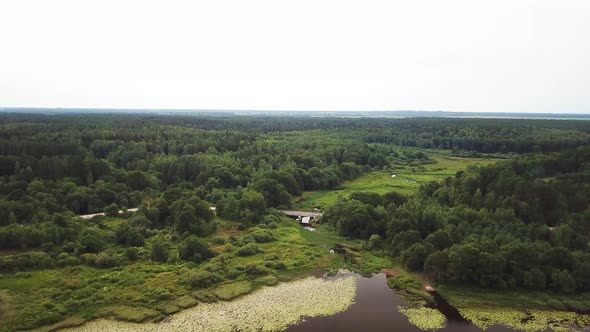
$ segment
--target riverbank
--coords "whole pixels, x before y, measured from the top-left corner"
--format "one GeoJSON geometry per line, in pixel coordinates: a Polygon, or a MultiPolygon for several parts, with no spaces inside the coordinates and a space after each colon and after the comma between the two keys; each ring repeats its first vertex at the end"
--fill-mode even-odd
{"type": "Polygon", "coordinates": [[[208,331],[212,332],[247,331],[280,331],[299,322],[305,317],[312,317],[332,315],[345,310],[354,302],[357,278],[351,275],[331,280],[313,277],[262,288],[246,296],[238,298],[232,301],[200,304],[194,307],[170,316],[162,322],[140,324],[103,319],[92,321],[78,327],[65,330],[73,332],[108,331],[208,331]]]}
{"type": "Polygon", "coordinates": [[[397,264],[392,269],[388,269],[389,277],[387,281],[389,286],[403,296],[407,304],[407,308],[400,308],[414,324],[425,330],[430,330],[441,328],[440,316],[431,310],[435,309],[444,314],[448,321],[462,322],[472,324],[482,330],[502,326],[515,331],[544,331],[549,328],[555,331],[569,331],[590,330],[590,318],[585,306],[590,303],[590,294],[563,295],[546,292],[535,292],[520,290],[500,291],[464,286],[436,285],[436,291],[428,292],[425,286],[431,284],[425,274],[407,272],[397,264]]]}
{"type": "Polygon", "coordinates": [[[566,295],[547,292],[516,290],[504,291],[481,289],[473,287],[463,287],[442,285],[438,287],[439,293],[454,307],[458,309],[462,316],[469,320],[482,329],[486,329],[492,324],[499,324],[523,331],[543,331],[550,328],[556,331],[571,331],[573,326],[585,330],[590,330],[590,315],[588,315],[588,307],[590,303],[590,294],[585,293],[566,295]]]}

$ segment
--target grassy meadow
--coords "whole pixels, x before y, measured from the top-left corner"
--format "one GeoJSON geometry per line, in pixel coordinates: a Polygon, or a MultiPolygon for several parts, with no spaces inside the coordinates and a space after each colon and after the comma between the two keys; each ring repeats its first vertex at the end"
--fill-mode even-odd
{"type": "Polygon", "coordinates": [[[474,158],[454,157],[441,154],[437,154],[430,157],[437,163],[417,166],[413,166],[399,165],[390,170],[375,171],[366,174],[354,180],[345,182],[340,189],[332,190],[309,191],[304,193],[301,197],[295,199],[295,207],[304,210],[311,210],[315,208],[325,209],[331,205],[337,200],[339,196],[347,197],[354,192],[371,192],[382,194],[393,191],[406,195],[410,195],[416,192],[420,185],[432,181],[440,181],[450,176],[454,176],[458,171],[465,170],[471,166],[486,165],[502,160],[494,158],[474,158]],[[392,177],[393,173],[397,176],[392,177]]]}

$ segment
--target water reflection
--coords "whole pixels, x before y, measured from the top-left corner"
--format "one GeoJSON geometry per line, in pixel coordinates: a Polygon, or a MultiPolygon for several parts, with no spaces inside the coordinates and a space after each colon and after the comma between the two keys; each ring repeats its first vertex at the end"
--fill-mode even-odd
{"type": "MultiPolygon", "coordinates": [[[[403,298],[387,286],[385,275],[381,273],[369,278],[360,278],[358,282],[356,302],[344,312],[331,316],[310,318],[299,324],[290,327],[285,331],[292,332],[318,332],[331,331],[354,332],[359,331],[384,332],[399,331],[420,332],[421,330],[409,323],[408,319],[398,311],[397,307],[405,303],[403,298]]],[[[437,331],[449,331],[468,332],[481,330],[468,321],[449,315],[446,327],[437,331]]],[[[505,332],[514,330],[501,326],[493,326],[485,331],[494,332],[505,332]]],[[[447,313],[445,308],[442,313],[447,313]]]]}

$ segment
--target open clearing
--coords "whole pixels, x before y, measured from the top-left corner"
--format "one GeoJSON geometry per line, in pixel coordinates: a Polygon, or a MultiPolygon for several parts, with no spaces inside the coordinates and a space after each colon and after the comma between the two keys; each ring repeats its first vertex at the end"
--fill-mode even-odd
{"type": "Polygon", "coordinates": [[[389,171],[377,171],[365,174],[357,179],[345,182],[341,189],[314,191],[305,192],[301,197],[296,200],[295,205],[296,209],[311,210],[315,208],[325,209],[334,203],[339,196],[347,197],[354,192],[372,192],[383,194],[393,191],[406,195],[410,195],[416,192],[420,185],[432,181],[440,181],[450,176],[454,176],[457,171],[465,170],[470,166],[485,165],[494,163],[503,159],[485,158],[467,158],[453,157],[441,155],[436,155],[432,157],[437,163],[418,166],[404,166],[400,165],[389,171]],[[391,176],[395,173],[395,177],[391,176]]]}

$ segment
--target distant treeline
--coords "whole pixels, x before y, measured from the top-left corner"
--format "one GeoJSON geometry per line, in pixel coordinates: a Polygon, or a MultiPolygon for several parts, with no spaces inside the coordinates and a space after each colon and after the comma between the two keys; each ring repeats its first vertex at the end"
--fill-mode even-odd
{"type": "MultiPolygon", "coordinates": [[[[265,117],[247,116],[237,117],[136,115],[132,114],[116,115],[53,115],[31,114],[8,114],[0,116],[0,123],[21,124],[13,129],[35,131],[50,127],[54,130],[59,128],[66,129],[73,126],[86,130],[95,130],[101,128],[120,129],[128,133],[120,139],[141,139],[128,132],[133,128],[143,128],[147,126],[171,126],[220,131],[237,131],[246,135],[264,133],[323,129],[333,132],[346,132],[349,136],[367,143],[385,143],[411,147],[474,151],[482,153],[499,153],[556,152],[566,148],[571,148],[590,143],[590,122],[569,120],[496,119],[420,118],[393,119],[389,118],[321,118],[299,117],[265,117]]],[[[11,135],[13,131],[7,130],[3,135],[11,135]]]]}

